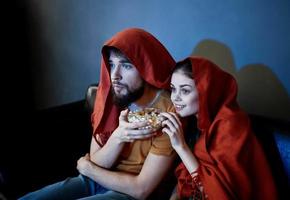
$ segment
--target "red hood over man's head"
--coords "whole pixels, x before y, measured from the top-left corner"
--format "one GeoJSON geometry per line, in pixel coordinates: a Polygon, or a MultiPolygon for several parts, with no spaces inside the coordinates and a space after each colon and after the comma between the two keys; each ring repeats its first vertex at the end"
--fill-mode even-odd
{"type": "Polygon", "coordinates": [[[94,136],[98,135],[99,141],[101,145],[105,144],[108,138],[118,125],[118,117],[120,112],[119,108],[112,103],[112,98],[110,94],[111,81],[110,80],[110,69],[108,63],[108,59],[105,51],[106,47],[113,47],[119,49],[131,62],[137,69],[144,80],[148,83],[158,88],[169,88],[171,73],[176,63],[164,46],[151,34],[141,29],[135,28],[130,28],[118,33],[106,42],[102,50],[101,72],[99,85],[92,117],[92,121],[94,133],[94,136]]]}

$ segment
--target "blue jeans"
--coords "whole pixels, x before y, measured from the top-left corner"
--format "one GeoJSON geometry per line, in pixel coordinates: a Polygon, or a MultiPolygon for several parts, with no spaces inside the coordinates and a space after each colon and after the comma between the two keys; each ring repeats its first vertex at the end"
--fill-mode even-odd
{"type": "Polygon", "coordinates": [[[134,200],[134,198],[128,195],[110,190],[103,187],[89,178],[82,175],[71,178],[67,178],[66,180],[47,186],[41,189],[34,192],[29,193],[24,196],[19,198],[19,200],[67,200],[71,199],[94,200],[134,200]]]}

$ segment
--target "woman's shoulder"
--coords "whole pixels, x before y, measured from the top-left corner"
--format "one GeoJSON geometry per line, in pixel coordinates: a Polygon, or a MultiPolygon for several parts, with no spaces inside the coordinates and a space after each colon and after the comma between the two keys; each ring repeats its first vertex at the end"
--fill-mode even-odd
{"type": "Polygon", "coordinates": [[[249,118],[246,113],[242,112],[237,112],[237,113],[229,115],[225,115],[221,117],[217,117],[213,122],[208,130],[208,138],[214,138],[215,143],[226,143],[233,144],[237,142],[239,143],[242,141],[248,141],[253,135],[249,118]]]}
{"type": "Polygon", "coordinates": [[[227,124],[227,126],[234,127],[241,127],[241,128],[249,125],[250,123],[250,121],[248,115],[243,110],[239,109],[238,110],[223,112],[218,113],[214,120],[213,121],[212,125],[220,125],[227,124]]]}

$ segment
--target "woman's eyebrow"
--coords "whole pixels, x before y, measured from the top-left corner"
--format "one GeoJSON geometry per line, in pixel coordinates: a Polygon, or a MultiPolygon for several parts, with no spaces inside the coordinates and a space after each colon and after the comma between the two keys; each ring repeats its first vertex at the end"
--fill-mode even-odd
{"type": "Polygon", "coordinates": [[[189,86],[187,87],[192,87],[192,85],[186,84],[182,84],[184,85],[180,85],[180,87],[184,87],[189,86]]]}
{"type": "MultiPolygon", "coordinates": [[[[179,86],[180,88],[188,86],[188,87],[192,88],[192,85],[186,84],[181,85],[179,86]]],[[[175,85],[171,84],[170,83],[170,87],[175,87],[175,85]]]]}

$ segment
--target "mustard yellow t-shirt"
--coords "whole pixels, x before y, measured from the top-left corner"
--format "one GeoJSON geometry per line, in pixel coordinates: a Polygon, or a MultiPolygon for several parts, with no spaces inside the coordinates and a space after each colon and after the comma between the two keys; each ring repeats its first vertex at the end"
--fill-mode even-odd
{"type": "MultiPolygon", "coordinates": [[[[174,149],[172,148],[170,140],[168,135],[163,133],[159,129],[159,133],[157,136],[147,139],[141,140],[137,140],[131,143],[127,143],[122,152],[116,166],[116,170],[138,174],[141,170],[145,160],[149,152],[154,154],[161,155],[169,156],[174,153],[174,149]]],[[[168,91],[163,90],[157,99],[152,106],[153,107],[165,112],[174,112],[174,107],[170,99],[170,95],[168,91]]]]}

